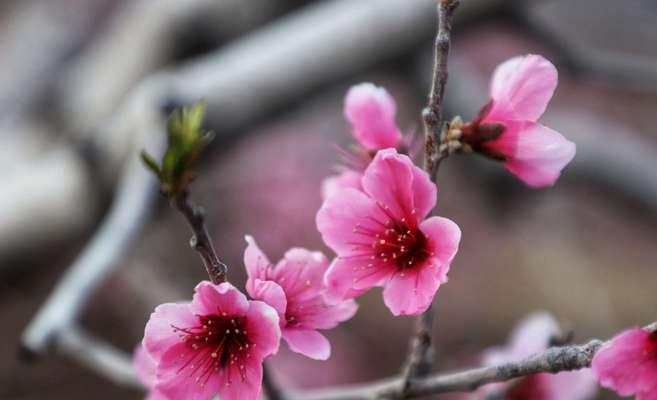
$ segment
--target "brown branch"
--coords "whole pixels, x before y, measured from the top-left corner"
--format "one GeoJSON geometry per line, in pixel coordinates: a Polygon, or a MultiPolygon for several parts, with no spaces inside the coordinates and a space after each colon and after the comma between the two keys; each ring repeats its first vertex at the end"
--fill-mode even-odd
{"type": "MultiPolygon", "coordinates": [[[[428,103],[422,113],[425,135],[425,154],[424,167],[433,182],[436,183],[439,164],[447,155],[447,151],[440,146],[444,122],[442,113],[444,94],[448,76],[448,69],[447,64],[450,47],[450,38],[453,14],[459,4],[459,0],[440,0],[437,7],[438,25],[435,41],[433,75],[431,87],[428,97],[428,103]]],[[[432,305],[418,318],[416,334],[411,342],[409,353],[403,375],[403,385],[401,397],[407,397],[407,394],[411,393],[414,380],[429,373],[433,363],[432,334],[434,316],[432,305]]]]}
{"type": "Polygon", "coordinates": [[[227,266],[218,258],[205,223],[204,210],[200,207],[195,206],[188,200],[188,194],[185,192],[171,199],[171,205],[185,216],[188,223],[194,234],[190,240],[190,246],[199,253],[207,273],[211,281],[216,284],[226,281],[227,266]]]}
{"type": "Polygon", "coordinates": [[[443,374],[435,374],[415,381],[410,389],[405,390],[403,378],[394,378],[358,385],[332,388],[321,390],[297,393],[291,396],[291,400],[364,400],[376,398],[396,398],[403,395],[407,398],[415,398],[432,394],[473,391],[479,387],[489,383],[506,381],[517,378],[544,372],[554,373],[564,371],[569,371],[589,367],[595,351],[604,344],[598,340],[593,340],[588,343],[580,346],[576,345],[552,348],[520,361],[496,366],[484,367],[458,372],[443,374]]]}
{"type": "MultiPolygon", "coordinates": [[[[458,372],[442,374],[438,373],[416,380],[410,389],[405,389],[403,378],[393,378],[356,385],[330,388],[313,391],[298,392],[290,396],[290,400],[365,400],[377,398],[396,398],[402,396],[409,398],[415,398],[434,394],[454,392],[466,392],[473,391],[486,384],[506,381],[540,373],[554,373],[577,370],[590,367],[593,357],[597,350],[607,343],[597,339],[592,339],[587,344],[552,347],[544,351],[517,361],[494,366],[476,368],[458,372]]],[[[650,332],[657,332],[657,322],[643,328],[650,332]]]]}
{"type": "Polygon", "coordinates": [[[440,162],[447,154],[446,150],[440,150],[441,137],[444,123],[442,112],[445,87],[448,79],[448,69],[447,64],[450,47],[450,39],[453,14],[459,4],[459,0],[440,0],[437,8],[438,16],[438,28],[435,40],[433,74],[431,87],[428,97],[428,103],[422,113],[425,136],[425,169],[430,175],[431,179],[435,182],[437,170],[440,162]]]}

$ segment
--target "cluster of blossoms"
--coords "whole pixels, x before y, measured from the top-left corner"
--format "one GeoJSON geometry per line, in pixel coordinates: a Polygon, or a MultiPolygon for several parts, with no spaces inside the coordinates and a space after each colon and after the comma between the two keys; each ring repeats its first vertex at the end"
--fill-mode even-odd
{"type": "MultiPolygon", "coordinates": [[[[354,167],[327,179],[322,186],[323,203],[316,217],[317,228],[326,244],[337,254],[331,262],[323,253],[293,247],[277,264],[272,264],[249,235],[243,261],[249,276],[245,287],[250,299],[231,284],[202,282],[196,287],[192,302],[158,305],[146,325],[144,339],[136,351],[135,367],[144,384],[151,389],[149,399],[209,400],[218,395],[223,400],[258,399],[261,389],[264,358],[276,353],[282,337],[293,351],[321,361],[330,357],[330,343],[318,330],[331,329],[354,315],[358,307],[353,299],[374,287],[383,287],[383,301],[393,315],[419,315],[428,309],[440,285],[445,282],[461,238],[460,228],[451,220],[433,215],[437,200],[437,187],[426,172],[416,166],[409,155],[409,145],[395,121],[396,103],[385,89],[366,83],[352,87],[346,96],[344,111],[357,143],[354,167]]],[[[532,187],[551,186],[575,154],[575,145],[556,132],[537,123],[556,87],[557,73],[553,65],[540,56],[531,56],[513,58],[497,67],[491,85],[491,99],[474,121],[466,123],[456,119],[450,123],[441,145],[467,152],[474,151],[503,162],[506,169],[532,187]]],[[[506,399],[559,400],[586,400],[596,390],[591,371],[555,374],[541,374],[503,384],[491,385],[474,394],[486,396],[494,392],[506,399]]],[[[603,350],[594,369],[604,385],[615,388],[621,393],[639,393],[642,400],[655,399],[656,385],[646,377],[638,386],[624,384],[629,378],[612,365],[616,358],[657,370],[657,347],[654,335],[632,334],[615,340],[637,351],[639,341],[650,350],[648,356],[620,354],[615,346],[603,350]]],[[[483,359],[486,365],[516,360],[547,348],[557,328],[551,317],[537,314],[517,329],[508,348],[490,350],[483,359]]]]}

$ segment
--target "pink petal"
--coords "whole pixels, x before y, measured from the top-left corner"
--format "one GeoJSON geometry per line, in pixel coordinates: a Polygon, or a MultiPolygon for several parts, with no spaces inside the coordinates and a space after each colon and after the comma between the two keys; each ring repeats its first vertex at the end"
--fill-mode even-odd
{"type": "Polygon", "coordinates": [[[417,220],[423,218],[434,207],[436,200],[436,189],[434,184],[430,182],[427,175],[414,165],[408,156],[399,154],[393,149],[379,150],[375,157],[366,170],[362,180],[364,190],[369,196],[386,209],[391,216],[399,220],[403,218],[417,220]]]}
{"type": "Polygon", "coordinates": [[[657,388],[657,340],[651,338],[651,334],[640,328],[635,328],[623,332],[614,338],[596,353],[592,362],[592,369],[602,386],[613,389],[619,394],[625,396],[637,393],[646,393],[645,396],[657,388]]]}
{"type": "Polygon", "coordinates": [[[552,375],[546,374],[546,382],[548,385],[549,398],[545,400],[588,400],[593,399],[598,390],[598,386],[594,376],[589,368],[583,370],[568,372],[563,372],[552,375]]]}
{"type": "Polygon", "coordinates": [[[251,301],[246,317],[246,328],[248,339],[257,345],[252,352],[256,359],[263,359],[268,356],[277,352],[279,345],[281,335],[281,331],[279,325],[279,317],[275,309],[260,301],[251,301]]]}
{"type": "Polygon", "coordinates": [[[654,387],[646,392],[638,393],[636,397],[636,400],[657,400],[657,386],[654,387]]]}
{"type": "Polygon", "coordinates": [[[143,345],[141,343],[134,349],[133,362],[133,368],[140,382],[147,388],[152,388],[155,382],[156,368],[155,360],[147,353],[143,345]]]}
{"type": "Polygon", "coordinates": [[[344,113],[346,119],[350,122],[355,139],[365,148],[375,150],[392,147],[396,147],[401,138],[401,134],[395,122],[396,105],[394,100],[384,88],[378,87],[370,83],[363,83],[350,88],[345,98],[344,113]]]}
{"type": "Polygon", "coordinates": [[[147,395],[145,399],[146,400],[171,400],[161,392],[158,390],[150,390],[147,395]]]}
{"type": "Polygon", "coordinates": [[[267,269],[271,264],[266,256],[258,246],[253,237],[247,234],[245,237],[247,244],[244,255],[244,262],[247,272],[249,278],[253,279],[257,278],[263,280],[267,280],[267,269]]]}
{"type": "Polygon", "coordinates": [[[490,94],[493,101],[493,107],[490,112],[490,118],[506,120],[508,119],[537,121],[544,112],[557,86],[558,76],[556,68],[546,59],[537,55],[528,55],[523,57],[515,57],[499,65],[494,72],[491,82],[490,94]]]}
{"type": "Polygon", "coordinates": [[[417,265],[413,268],[405,271],[395,273],[385,285],[383,293],[384,302],[394,316],[405,315],[417,315],[423,313],[430,305],[442,281],[443,275],[439,268],[427,262],[425,265],[417,265]]]}
{"type": "Polygon", "coordinates": [[[198,324],[198,319],[190,309],[189,304],[181,304],[168,303],[157,306],[146,324],[143,344],[146,350],[157,363],[161,357],[170,347],[180,343],[180,339],[177,334],[173,331],[172,326],[183,327],[194,326],[198,324]]]}
{"type": "Polygon", "coordinates": [[[154,389],[167,397],[173,399],[200,400],[210,400],[219,392],[220,386],[220,380],[216,374],[212,374],[206,382],[196,382],[194,377],[191,377],[187,371],[180,371],[186,361],[193,358],[194,354],[190,347],[186,343],[179,341],[179,343],[171,347],[164,353],[158,366],[157,382],[154,389]]]}
{"type": "Polygon", "coordinates": [[[541,187],[553,185],[560,175],[562,169],[573,159],[576,149],[575,144],[567,140],[559,133],[537,123],[526,121],[505,121],[506,130],[499,138],[486,144],[486,146],[494,149],[508,157],[504,164],[507,170],[532,187],[541,187]]]}
{"type": "Polygon", "coordinates": [[[294,248],[287,251],[284,256],[270,273],[270,278],[278,283],[284,289],[287,300],[296,302],[315,297],[323,290],[323,277],[329,266],[329,260],[320,252],[315,252],[300,248],[294,248]]]}
{"type": "Polygon", "coordinates": [[[244,364],[245,379],[242,381],[236,367],[231,374],[231,383],[226,382],[225,376],[223,376],[222,383],[219,388],[219,400],[256,400],[260,399],[262,384],[262,379],[263,371],[261,362],[252,362],[244,364]]]}
{"type": "Polygon", "coordinates": [[[329,341],[320,333],[314,330],[283,329],[283,336],[292,351],[299,353],[316,360],[325,360],[330,357],[331,349],[329,341]]]}
{"type": "Polygon", "coordinates": [[[358,309],[358,304],[353,300],[349,299],[328,305],[324,305],[323,309],[316,314],[316,323],[313,324],[313,328],[318,329],[331,329],[336,327],[341,322],[349,320],[354,316],[358,309]]]}
{"type": "Polygon", "coordinates": [[[277,311],[281,322],[285,322],[285,315],[287,304],[286,296],[284,291],[278,284],[273,281],[263,281],[259,279],[255,279],[253,283],[249,286],[253,288],[253,292],[249,291],[249,293],[253,299],[262,301],[272,307],[277,311]]]}
{"type": "Polygon", "coordinates": [[[449,265],[457,253],[461,236],[461,229],[452,221],[443,217],[432,217],[420,223],[420,229],[425,235],[429,241],[431,250],[434,254],[433,257],[437,258],[444,270],[445,277],[449,269],[449,265]]]}
{"type": "Polygon", "coordinates": [[[241,316],[245,314],[249,308],[249,304],[246,296],[228,282],[221,283],[217,285],[207,281],[203,281],[196,286],[191,308],[194,313],[199,315],[218,314],[225,314],[231,316],[241,316]]]}
{"type": "Polygon", "coordinates": [[[362,236],[353,231],[358,226],[363,224],[365,228],[374,229],[379,229],[376,223],[367,220],[368,216],[382,221],[386,218],[374,201],[362,192],[354,189],[343,189],[336,195],[325,200],[316,217],[316,223],[325,243],[338,254],[345,254],[351,252],[354,246],[350,244],[361,240],[362,236]]]}
{"type": "Polygon", "coordinates": [[[326,290],[325,295],[329,301],[334,302],[359,296],[372,287],[383,285],[395,271],[395,268],[382,266],[369,269],[364,267],[369,261],[369,256],[362,259],[351,259],[337,258],[331,265],[325,276],[325,280],[326,290]]]}
{"type": "Polygon", "coordinates": [[[327,177],[322,183],[321,187],[322,199],[325,199],[333,195],[343,188],[351,188],[359,190],[362,190],[362,186],[361,181],[363,173],[352,170],[347,170],[338,175],[327,177]]]}

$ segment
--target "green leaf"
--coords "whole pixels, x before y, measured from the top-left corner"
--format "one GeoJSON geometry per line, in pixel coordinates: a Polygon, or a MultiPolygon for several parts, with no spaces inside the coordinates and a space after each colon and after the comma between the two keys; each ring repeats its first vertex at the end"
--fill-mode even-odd
{"type": "Polygon", "coordinates": [[[143,149],[140,153],[140,156],[142,161],[148,169],[152,171],[159,178],[161,174],[160,168],[156,161],[145,151],[143,149]]]}

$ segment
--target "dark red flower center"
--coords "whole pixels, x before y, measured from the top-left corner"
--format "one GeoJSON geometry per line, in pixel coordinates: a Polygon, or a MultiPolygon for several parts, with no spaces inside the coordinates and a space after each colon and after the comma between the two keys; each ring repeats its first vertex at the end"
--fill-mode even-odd
{"type": "Polygon", "coordinates": [[[363,234],[369,237],[373,241],[362,245],[369,246],[371,255],[370,258],[372,262],[367,266],[371,268],[376,260],[388,265],[393,265],[402,270],[412,268],[426,260],[432,254],[428,249],[428,242],[426,237],[414,224],[410,224],[406,218],[402,218],[398,222],[391,219],[385,222],[378,222],[382,225],[383,230],[374,231],[358,225],[354,228],[354,232],[363,234]]]}
{"type": "Polygon", "coordinates": [[[186,355],[181,356],[184,360],[178,373],[186,373],[197,382],[205,384],[212,374],[222,369],[227,369],[227,382],[230,383],[231,376],[230,371],[236,368],[243,382],[246,378],[244,361],[250,357],[250,350],[256,345],[250,342],[245,329],[245,318],[228,316],[223,313],[221,315],[213,315],[197,316],[199,324],[191,327],[180,327],[172,325],[174,330],[191,351],[186,355]]]}

